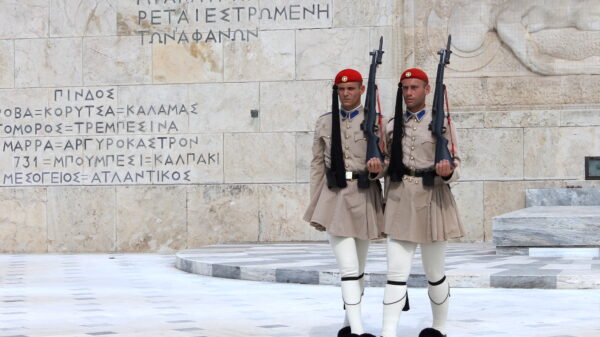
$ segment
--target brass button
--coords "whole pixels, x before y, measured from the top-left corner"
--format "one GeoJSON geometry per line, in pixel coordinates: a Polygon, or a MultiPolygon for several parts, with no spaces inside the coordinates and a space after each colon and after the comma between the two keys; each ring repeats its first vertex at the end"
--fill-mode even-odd
{"type": "Polygon", "coordinates": [[[413,141],[415,141],[415,137],[413,135],[412,140],[413,141]]]}
{"type": "Polygon", "coordinates": [[[415,132],[417,128],[415,127],[413,127],[413,129],[415,132]]]}
{"type": "Polygon", "coordinates": [[[347,124],[347,128],[349,129],[350,128],[350,124],[347,124]]]}
{"type": "Polygon", "coordinates": [[[349,159],[349,157],[346,153],[345,158],[345,159],[349,159]]]}
{"type": "Polygon", "coordinates": [[[413,146],[412,145],[411,150],[414,150],[416,148],[413,146]]]}
{"type": "Polygon", "coordinates": [[[414,157],[412,156],[411,155],[410,160],[414,160],[414,157]]]}
{"type": "Polygon", "coordinates": [[[349,146],[347,145],[346,144],[345,149],[349,149],[349,146]]]}
{"type": "Polygon", "coordinates": [[[348,139],[349,137],[348,133],[347,135],[346,133],[345,138],[348,139]]]}

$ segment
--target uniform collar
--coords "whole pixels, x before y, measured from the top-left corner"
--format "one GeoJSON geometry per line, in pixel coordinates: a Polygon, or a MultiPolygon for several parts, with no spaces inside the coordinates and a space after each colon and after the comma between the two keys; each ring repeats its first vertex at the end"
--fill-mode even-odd
{"type": "Polygon", "coordinates": [[[352,111],[346,111],[342,109],[340,110],[340,114],[343,120],[344,119],[348,118],[352,119],[357,116],[360,112],[360,110],[358,106],[357,108],[352,111]]]}
{"type": "Polygon", "coordinates": [[[406,121],[410,120],[411,117],[413,117],[418,120],[416,121],[421,121],[425,114],[426,114],[426,110],[424,109],[417,113],[414,113],[407,110],[405,114],[405,119],[406,121]]]}

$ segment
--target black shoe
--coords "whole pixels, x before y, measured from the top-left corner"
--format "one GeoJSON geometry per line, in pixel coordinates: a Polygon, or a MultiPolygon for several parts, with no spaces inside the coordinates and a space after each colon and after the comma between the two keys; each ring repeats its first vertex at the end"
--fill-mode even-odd
{"type": "Polygon", "coordinates": [[[419,337],[447,337],[447,335],[444,335],[439,331],[435,329],[431,328],[426,328],[420,332],[419,337]]]}
{"type": "Polygon", "coordinates": [[[340,337],[350,337],[351,333],[351,330],[350,325],[339,330],[337,336],[340,337]]]}
{"type": "Polygon", "coordinates": [[[361,337],[377,337],[369,333],[364,333],[359,336],[361,337]]]}

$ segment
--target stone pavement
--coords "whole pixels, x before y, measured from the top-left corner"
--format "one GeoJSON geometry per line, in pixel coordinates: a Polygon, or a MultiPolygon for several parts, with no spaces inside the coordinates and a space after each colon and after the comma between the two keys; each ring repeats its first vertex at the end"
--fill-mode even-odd
{"type": "MultiPolygon", "coordinates": [[[[343,317],[340,288],[335,286],[292,284],[235,280],[195,275],[175,269],[175,256],[150,254],[92,254],[60,255],[47,254],[43,255],[0,255],[0,337],[88,337],[93,336],[138,337],[220,337],[243,336],[278,337],[333,337],[339,328],[343,317]]],[[[483,288],[475,289],[455,288],[452,292],[448,329],[450,337],[490,336],[532,337],[600,337],[600,290],[575,290],[505,289],[483,288]]],[[[425,288],[411,288],[411,310],[403,314],[399,328],[399,336],[417,337],[419,331],[430,323],[430,310],[425,288]]],[[[367,288],[363,300],[364,323],[369,332],[380,333],[383,288],[367,288]]]]}
{"type": "MultiPolygon", "coordinates": [[[[455,288],[530,288],[553,289],[600,289],[600,258],[591,256],[561,257],[527,256],[506,256],[496,255],[494,247],[491,243],[449,243],[446,263],[447,275],[451,285],[455,288]]],[[[336,262],[329,245],[325,243],[288,243],[284,244],[237,244],[210,246],[178,252],[176,266],[180,269],[197,274],[227,278],[273,282],[335,285],[339,285],[340,279],[336,262]]],[[[386,281],[386,266],[385,243],[375,243],[370,245],[365,274],[366,286],[383,287],[386,281]]],[[[408,284],[413,287],[425,287],[427,283],[421,263],[420,251],[416,251],[408,284]]],[[[537,254],[541,255],[552,251],[540,250],[537,254]]],[[[566,252],[577,253],[577,249],[566,252]]]]}

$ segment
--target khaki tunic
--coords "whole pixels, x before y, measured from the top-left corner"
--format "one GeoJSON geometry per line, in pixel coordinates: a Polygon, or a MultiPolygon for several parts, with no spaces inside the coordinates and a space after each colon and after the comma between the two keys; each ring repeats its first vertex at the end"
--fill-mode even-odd
{"type": "MultiPolygon", "coordinates": [[[[387,175],[385,182],[386,188],[385,233],[393,239],[422,243],[441,241],[464,236],[464,230],[460,219],[455,201],[448,184],[459,179],[460,167],[456,167],[450,179],[446,180],[436,175],[433,187],[423,187],[422,178],[405,175],[401,182],[392,182],[387,175]]],[[[404,165],[410,169],[426,169],[434,167],[436,139],[428,128],[432,120],[432,115],[428,110],[419,122],[415,116],[405,122],[405,133],[402,143],[404,165]]],[[[460,161],[457,150],[456,133],[453,123],[449,129],[447,120],[445,120],[446,131],[444,135],[448,141],[448,147],[450,151],[453,142],[456,159],[460,161]]],[[[388,153],[391,153],[394,123],[393,119],[386,124],[386,136],[388,153]]]]}
{"type": "MultiPolygon", "coordinates": [[[[353,237],[364,240],[380,238],[383,231],[383,219],[382,196],[378,183],[372,182],[370,187],[365,189],[358,188],[356,180],[347,182],[347,187],[328,189],[325,175],[326,171],[331,165],[331,113],[327,113],[317,119],[312,150],[313,154],[310,171],[310,188],[311,200],[303,218],[306,222],[318,224],[326,228],[327,232],[332,235],[346,237],[353,237]]],[[[367,172],[366,163],[366,139],[360,125],[364,119],[364,114],[361,106],[360,113],[353,118],[340,119],[340,126],[343,152],[346,171],[361,173],[367,172]]]]}

